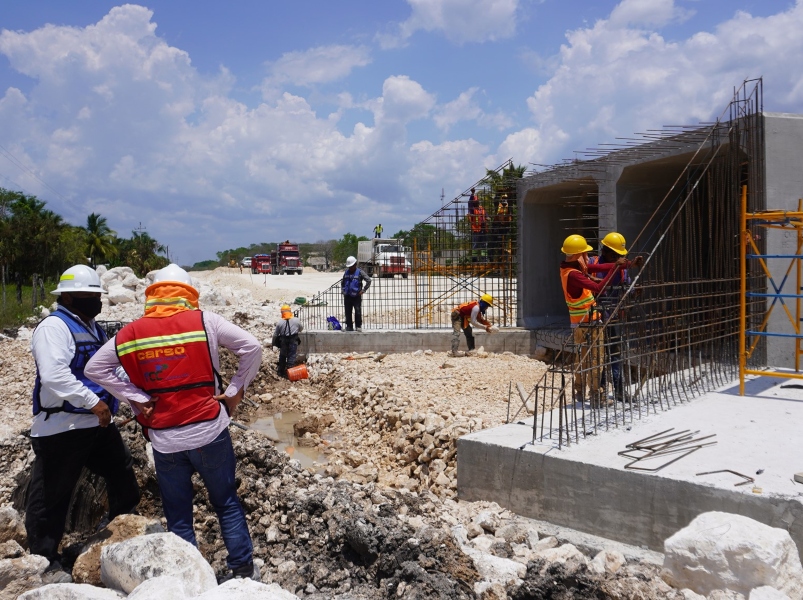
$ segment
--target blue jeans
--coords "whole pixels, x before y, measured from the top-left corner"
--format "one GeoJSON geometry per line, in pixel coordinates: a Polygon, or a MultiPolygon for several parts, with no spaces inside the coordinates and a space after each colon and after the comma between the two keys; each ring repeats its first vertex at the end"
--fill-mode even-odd
{"type": "Polygon", "coordinates": [[[153,452],[158,482],[168,529],[183,539],[197,546],[193,525],[193,488],[191,477],[197,470],[207,489],[210,501],[219,519],[223,540],[228,551],[227,564],[233,570],[251,563],[253,548],[244,512],[236,494],[237,488],[235,481],[235,458],[228,429],[224,429],[214,441],[197,449],[172,453],[153,452]]]}

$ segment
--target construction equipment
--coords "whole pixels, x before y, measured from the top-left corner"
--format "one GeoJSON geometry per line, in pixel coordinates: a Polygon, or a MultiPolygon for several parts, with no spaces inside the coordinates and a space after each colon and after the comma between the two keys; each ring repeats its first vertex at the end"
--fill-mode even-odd
{"type": "Polygon", "coordinates": [[[407,257],[409,250],[403,246],[402,240],[392,239],[375,238],[371,240],[358,242],[358,262],[365,270],[369,276],[391,277],[399,274],[406,279],[411,271],[411,264],[407,257]]]}
{"type": "Polygon", "coordinates": [[[299,275],[303,274],[303,267],[300,255],[298,244],[293,244],[287,240],[278,244],[276,250],[272,251],[270,255],[271,271],[272,275],[285,274],[291,274],[295,273],[299,275]]]}

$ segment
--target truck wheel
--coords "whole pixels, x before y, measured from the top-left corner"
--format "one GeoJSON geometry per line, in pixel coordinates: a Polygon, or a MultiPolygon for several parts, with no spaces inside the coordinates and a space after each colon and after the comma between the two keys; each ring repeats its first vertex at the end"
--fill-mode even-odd
{"type": "Polygon", "coordinates": [[[372,265],[368,265],[366,271],[367,269],[367,275],[370,277],[374,276],[373,275],[373,267],[372,265]]]}
{"type": "Polygon", "coordinates": [[[402,273],[402,277],[403,279],[407,279],[408,277],[408,273],[402,273]]]}

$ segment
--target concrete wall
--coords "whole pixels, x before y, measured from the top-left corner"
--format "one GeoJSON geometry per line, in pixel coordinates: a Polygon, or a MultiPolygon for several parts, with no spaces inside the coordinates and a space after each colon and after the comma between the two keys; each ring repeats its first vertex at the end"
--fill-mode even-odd
{"type": "MultiPolygon", "coordinates": [[[[764,113],[765,137],[765,156],[766,160],[765,173],[766,207],[772,209],[798,210],[798,199],[803,198],[803,168],[801,168],[801,154],[803,154],[803,115],[779,113],[764,113]]],[[[790,338],[767,338],[767,363],[772,366],[794,368],[794,340],[790,338]]],[[[793,232],[769,231],[767,235],[767,254],[794,254],[796,250],[796,237],[793,232]]],[[[793,326],[781,307],[776,306],[768,324],[768,331],[794,333],[793,326]]],[[[780,282],[789,264],[789,259],[770,259],[769,265],[776,282],[780,282]]],[[[784,288],[784,293],[795,294],[794,279],[792,277],[784,288]]],[[[787,301],[794,316],[794,301],[787,300],[787,301]]]]}
{"type": "MultiPolygon", "coordinates": [[[[442,330],[404,330],[402,331],[370,331],[360,332],[318,331],[304,332],[300,335],[301,341],[299,350],[304,353],[358,353],[369,352],[402,353],[428,349],[439,352],[449,351],[453,332],[442,330]]],[[[535,354],[538,343],[537,333],[529,330],[503,330],[495,334],[489,334],[475,329],[474,333],[477,347],[483,346],[485,350],[498,353],[509,351],[515,354],[529,356],[535,354]]],[[[465,339],[461,333],[460,350],[467,350],[465,339]]]]}
{"type": "MultiPolygon", "coordinates": [[[[520,515],[542,520],[634,545],[643,545],[653,550],[663,551],[663,541],[704,511],[723,511],[746,516],[771,526],[787,529],[803,554],[803,504],[796,499],[759,496],[629,471],[562,459],[560,455],[520,450],[473,439],[470,435],[458,439],[458,497],[466,501],[492,501],[520,515]]],[[[515,428],[526,429],[523,425],[506,425],[498,433],[508,439],[521,434],[515,428]]]]}
{"type": "Polygon", "coordinates": [[[518,325],[529,328],[536,328],[558,325],[569,326],[568,315],[559,277],[559,265],[564,256],[559,250],[567,235],[563,219],[580,219],[583,214],[582,207],[567,202],[566,198],[576,198],[582,194],[596,193],[596,185],[592,182],[580,183],[574,181],[542,185],[533,180],[534,187],[519,190],[519,198],[524,194],[519,206],[519,300],[518,325]]]}

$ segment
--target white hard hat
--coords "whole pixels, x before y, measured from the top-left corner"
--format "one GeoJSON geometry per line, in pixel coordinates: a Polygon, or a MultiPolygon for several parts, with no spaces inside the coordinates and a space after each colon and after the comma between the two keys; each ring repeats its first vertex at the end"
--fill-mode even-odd
{"type": "Polygon", "coordinates": [[[346,267],[350,267],[356,264],[357,261],[355,257],[351,256],[349,256],[346,260],[346,267]]]}
{"type": "Polygon", "coordinates": [[[76,265],[66,270],[61,276],[57,288],[50,293],[59,296],[64,292],[84,292],[109,293],[102,288],[100,278],[96,271],[90,267],[85,265],[76,265]]]}
{"type": "Polygon", "coordinates": [[[153,276],[153,283],[168,282],[180,282],[188,285],[194,287],[190,276],[184,269],[173,263],[172,263],[167,266],[155,272],[153,276]]]}

